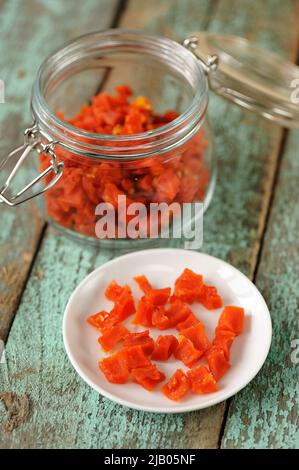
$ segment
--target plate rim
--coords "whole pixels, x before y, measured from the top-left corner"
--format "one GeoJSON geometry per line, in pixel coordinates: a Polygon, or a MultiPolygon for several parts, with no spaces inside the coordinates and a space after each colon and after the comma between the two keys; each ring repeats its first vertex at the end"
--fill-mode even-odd
{"type": "Polygon", "coordinates": [[[265,300],[261,293],[252,281],[236,267],[226,261],[209,254],[197,251],[179,248],[155,248],[135,251],[121,255],[109,260],[96,268],[83,278],[73,291],[67,303],[64,311],[62,324],[63,342],[66,353],[71,364],[82,380],[101,395],[116,403],[129,408],[152,413],[169,414],[173,414],[184,413],[212,407],[234,396],[249,384],[256,376],[264,365],[270,350],[273,332],[271,315],[269,309],[265,300]],[[226,392],[221,397],[215,398],[210,400],[209,404],[200,405],[182,405],[178,403],[176,408],[176,403],[163,408],[154,406],[149,407],[129,402],[112,394],[93,382],[78,365],[69,346],[66,329],[71,305],[73,299],[85,283],[88,283],[91,278],[96,277],[97,273],[109,266],[117,263],[121,259],[129,258],[138,255],[162,252],[173,252],[190,253],[222,263],[235,271],[250,283],[258,295],[267,313],[268,331],[268,343],[266,346],[265,351],[259,362],[258,366],[245,382],[238,386],[238,385],[226,392]]]}

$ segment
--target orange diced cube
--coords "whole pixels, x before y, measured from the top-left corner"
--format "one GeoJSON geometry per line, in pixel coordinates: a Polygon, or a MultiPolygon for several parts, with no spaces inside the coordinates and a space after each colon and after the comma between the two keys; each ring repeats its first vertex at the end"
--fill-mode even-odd
{"type": "Polygon", "coordinates": [[[99,367],[101,371],[102,371],[106,378],[110,383],[121,384],[127,383],[129,376],[129,372],[126,359],[122,352],[118,352],[111,356],[104,359],[99,362],[99,367]]]}
{"type": "Polygon", "coordinates": [[[150,366],[133,369],[131,371],[133,381],[139,384],[149,391],[153,390],[157,384],[165,380],[165,374],[158,370],[155,364],[151,364],[150,366]]]}
{"type": "Polygon", "coordinates": [[[188,339],[183,336],[180,336],[179,341],[179,343],[174,354],[176,359],[180,360],[188,367],[193,367],[198,361],[201,358],[203,353],[197,350],[194,346],[191,340],[188,339]]]}
{"type": "Polygon", "coordinates": [[[170,356],[174,353],[178,345],[178,341],[176,337],[172,335],[167,335],[163,336],[159,336],[156,340],[155,347],[154,351],[152,355],[152,359],[160,361],[164,361],[168,360],[170,356]]]}
{"type": "Polygon", "coordinates": [[[216,330],[216,335],[221,330],[225,330],[232,331],[236,336],[242,333],[244,328],[244,324],[245,318],[244,313],[244,309],[240,307],[234,306],[226,306],[223,310],[219,319],[218,324],[216,330]]]}
{"type": "Polygon", "coordinates": [[[195,301],[199,295],[203,284],[203,278],[201,275],[194,273],[191,269],[186,268],[180,276],[179,276],[175,282],[174,293],[175,296],[188,303],[191,303],[195,301]]]}
{"type": "Polygon", "coordinates": [[[105,351],[109,351],[114,348],[114,346],[124,338],[129,332],[127,328],[121,323],[118,323],[110,329],[105,329],[105,330],[102,336],[98,338],[98,341],[102,347],[105,351]]]}
{"type": "Polygon", "coordinates": [[[164,395],[171,400],[178,401],[185,396],[190,389],[190,382],[186,374],[179,368],[171,377],[167,383],[161,389],[164,395]]]}
{"type": "Polygon", "coordinates": [[[217,385],[215,380],[213,376],[206,366],[202,364],[188,371],[187,375],[190,381],[191,385],[192,392],[196,394],[200,394],[211,393],[217,391],[217,385]]]}

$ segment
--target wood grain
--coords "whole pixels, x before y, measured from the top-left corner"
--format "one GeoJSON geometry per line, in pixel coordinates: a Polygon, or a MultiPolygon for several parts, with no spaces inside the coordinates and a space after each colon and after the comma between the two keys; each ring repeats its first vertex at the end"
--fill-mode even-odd
{"type": "MultiPolygon", "coordinates": [[[[39,65],[50,52],[72,37],[97,29],[108,27],[113,23],[119,2],[115,0],[103,0],[100,5],[97,0],[88,1],[88,9],[84,3],[76,2],[75,13],[73,0],[67,0],[62,3],[60,0],[43,1],[27,0],[8,0],[1,3],[0,79],[5,82],[5,103],[0,105],[0,161],[10,151],[22,143],[22,136],[26,127],[31,124],[30,107],[31,88],[39,65]]],[[[0,258],[1,262],[0,273],[0,338],[5,340],[18,305],[29,271],[30,267],[43,232],[44,222],[35,203],[29,203],[16,209],[7,208],[0,204],[0,258]]],[[[29,164],[19,176],[17,183],[21,185],[33,178],[33,174],[29,164]]]]}
{"type": "MultiPolygon", "coordinates": [[[[7,433],[2,426],[0,446],[4,447],[145,448],[195,448],[218,447],[225,407],[224,403],[206,410],[177,416],[148,414],[121,407],[101,397],[81,381],[70,366],[64,350],[61,334],[62,315],[69,296],[80,280],[96,266],[115,256],[116,252],[80,246],[48,229],[37,257],[8,340],[6,352],[7,364],[1,368],[1,390],[6,393],[26,394],[30,399],[31,412],[28,419],[11,433],[7,433]]],[[[255,268],[275,174],[282,135],[282,130],[216,97],[211,97],[210,116],[215,130],[217,155],[219,160],[219,179],[214,199],[205,219],[205,239],[203,250],[230,261],[251,277],[255,268]]],[[[121,20],[121,26],[147,29],[181,40],[190,32],[207,27],[211,30],[244,35],[268,48],[280,51],[289,58],[295,53],[298,30],[294,21],[295,1],[284,1],[284,22],[281,22],[281,4],[275,0],[263,2],[253,1],[220,0],[216,2],[190,0],[185,2],[131,0],[121,20]]],[[[0,426],[5,420],[4,413],[0,418],[0,426]]],[[[238,436],[237,425],[233,435],[238,436]]]]}
{"type": "Polygon", "coordinates": [[[298,233],[299,229],[299,195],[298,180],[299,170],[298,151],[299,139],[298,132],[292,132],[289,136],[284,154],[277,186],[256,279],[257,286],[263,294],[271,312],[273,327],[273,340],[269,356],[261,372],[254,381],[233,399],[226,425],[222,447],[227,448],[299,448],[299,420],[298,416],[299,394],[298,386],[299,340],[299,321],[298,317],[299,301],[299,283],[298,279],[299,249],[298,233]]]}

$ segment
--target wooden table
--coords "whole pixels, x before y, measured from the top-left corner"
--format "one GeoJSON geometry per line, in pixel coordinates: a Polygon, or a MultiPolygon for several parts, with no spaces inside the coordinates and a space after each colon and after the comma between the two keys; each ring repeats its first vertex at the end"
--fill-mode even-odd
{"type": "MultiPolygon", "coordinates": [[[[299,248],[299,184],[298,131],[284,130],[217,97],[211,96],[210,115],[215,130],[219,162],[219,176],[215,196],[205,218],[205,237],[203,251],[228,260],[253,280],[264,295],[272,315],[274,330],[272,347],[265,365],[253,382],[230,400],[205,410],[175,416],[134,411],[117,405],[99,395],[82,382],[71,367],[64,350],[61,331],[62,316],[68,298],[78,283],[92,270],[117,254],[83,246],[56,234],[45,224],[34,203],[12,210],[0,207],[0,336],[6,343],[6,362],[0,365],[0,447],[95,448],[298,448],[298,354],[292,354],[292,341],[298,338],[299,248]]],[[[2,0],[0,4],[1,26],[0,57],[0,77],[6,84],[6,104],[0,104],[1,156],[21,141],[23,129],[30,123],[29,108],[30,89],[38,66],[46,55],[65,41],[88,31],[117,26],[138,28],[163,34],[181,41],[191,32],[204,29],[243,36],[295,62],[299,52],[299,0],[185,0],[90,0],[86,2],[63,1],[2,0]]]]}

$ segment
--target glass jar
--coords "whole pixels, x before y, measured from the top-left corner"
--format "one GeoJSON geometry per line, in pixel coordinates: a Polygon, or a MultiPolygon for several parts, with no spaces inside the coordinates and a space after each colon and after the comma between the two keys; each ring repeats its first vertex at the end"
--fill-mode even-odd
{"type": "MultiPolygon", "coordinates": [[[[115,225],[109,233],[109,239],[132,238],[120,216],[118,196],[126,196],[126,204],[137,203],[145,204],[147,212],[145,222],[150,223],[149,204],[154,203],[189,203],[201,200],[206,208],[211,198],[214,182],[212,142],[205,125],[208,97],[208,85],[203,69],[193,54],[180,45],[168,39],[147,36],[142,33],[114,30],[81,37],[55,53],[42,65],[33,89],[32,109],[39,131],[47,141],[56,141],[55,152],[59,161],[63,163],[63,173],[59,182],[44,195],[43,211],[47,219],[70,233],[94,239],[103,239],[108,232],[96,230],[97,216],[97,206],[102,203],[112,204],[115,209],[115,225]],[[134,92],[134,96],[144,96],[149,99],[155,112],[161,113],[174,108],[179,114],[177,118],[164,125],[142,133],[125,135],[109,135],[94,133],[76,127],[58,118],[56,110],[70,119],[78,113],[83,103],[88,103],[99,88],[108,94],[112,94],[116,85],[127,84],[134,92]]],[[[41,157],[41,170],[45,170],[48,164],[47,158],[41,157]]],[[[141,238],[146,237],[147,231],[141,231],[141,238]]]]}
{"type": "MultiPolygon", "coordinates": [[[[213,159],[212,138],[205,121],[208,103],[208,82],[203,68],[192,52],[171,40],[134,31],[112,30],[85,35],[71,42],[53,54],[42,64],[34,84],[31,103],[35,126],[26,133],[34,143],[38,138],[40,158],[36,159],[41,173],[48,171],[49,161],[55,154],[54,171],[59,178],[52,187],[45,192],[41,206],[45,218],[63,231],[84,239],[106,242],[105,238],[114,239],[132,238],[123,225],[130,220],[130,215],[120,220],[118,196],[126,196],[126,204],[140,203],[145,205],[147,212],[144,222],[148,222],[148,227],[141,227],[141,238],[146,238],[149,232],[149,205],[153,203],[183,203],[202,202],[206,209],[211,199],[215,181],[215,167],[213,159]],[[133,91],[135,96],[144,96],[149,99],[155,112],[161,114],[174,109],[179,114],[176,118],[148,131],[126,135],[108,135],[91,132],[74,126],[66,121],[78,114],[83,103],[90,103],[91,98],[101,90],[108,94],[112,94],[116,85],[128,85],[133,91]],[[115,211],[115,230],[101,234],[95,227],[98,220],[97,208],[102,202],[114,205],[115,211]],[[62,113],[66,120],[61,119],[62,113]]],[[[53,177],[53,170],[43,177],[47,186],[51,184],[53,177]]]]}
{"type": "MultiPolygon", "coordinates": [[[[282,60],[283,73],[278,74],[277,56],[265,54],[243,39],[202,33],[188,39],[181,45],[171,40],[142,32],[115,29],[85,35],[69,43],[51,55],[41,66],[34,83],[31,103],[34,125],[26,130],[24,145],[12,152],[5,161],[16,160],[15,166],[0,190],[0,202],[14,206],[43,193],[41,205],[45,218],[61,230],[80,239],[111,245],[111,240],[136,246],[146,239],[152,241],[164,233],[166,219],[174,222],[178,214],[177,206],[202,203],[203,211],[208,207],[214,190],[216,169],[212,133],[206,119],[207,114],[209,89],[238,104],[284,125],[298,126],[298,107],[290,102],[285,81],[298,76],[298,68],[282,60]],[[149,110],[152,120],[146,130],[124,134],[120,131],[109,134],[101,132],[101,120],[108,121],[115,118],[114,112],[98,115],[99,130],[90,130],[88,116],[76,126],[73,119],[84,104],[88,110],[94,96],[102,92],[100,100],[105,101],[118,84],[132,88],[135,97],[145,97],[151,101],[130,98],[143,118],[149,110]],[[12,196],[11,183],[21,164],[33,152],[40,175],[12,196]],[[151,206],[164,203],[164,216],[159,215],[152,233],[151,206]],[[128,226],[134,222],[135,210],[138,214],[138,230],[129,231],[128,226]],[[109,216],[104,224],[103,215],[109,216]]],[[[128,105],[128,96],[121,95],[114,99],[124,100],[124,106],[128,105]]],[[[189,226],[197,215],[195,211],[185,222],[189,226]]]]}

